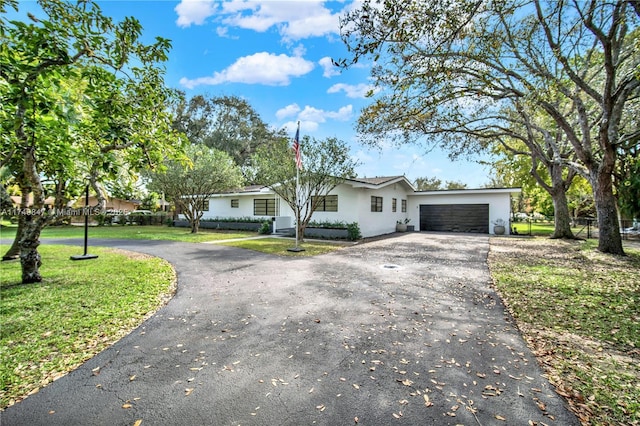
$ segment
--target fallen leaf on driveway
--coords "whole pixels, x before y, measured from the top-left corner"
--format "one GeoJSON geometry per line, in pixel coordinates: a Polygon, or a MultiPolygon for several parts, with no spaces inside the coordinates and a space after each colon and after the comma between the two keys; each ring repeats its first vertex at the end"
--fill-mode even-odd
{"type": "Polygon", "coordinates": [[[425,406],[429,407],[432,406],[433,406],[433,404],[430,400],[429,396],[427,394],[423,394],[423,397],[425,402],[425,406]]]}

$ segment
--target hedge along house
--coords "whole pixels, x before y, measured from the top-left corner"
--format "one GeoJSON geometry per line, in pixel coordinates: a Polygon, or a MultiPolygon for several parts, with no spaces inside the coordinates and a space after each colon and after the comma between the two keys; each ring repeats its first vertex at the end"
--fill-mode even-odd
{"type": "MultiPolygon", "coordinates": [[[[417,192],[409,181],[403,176],[347,179],[322,199],[312,217],[313,222],[331,222],[358,223],[362,237],[371,237],[395,232],[397,222],[414,225],[415,230],[428,231],[494,233],[492,223],[501,218],[508,224],[511,216],[511,196],[522,192],[517,188],[429,191],[417,192]]],[[[259,184],[231,193],[214,194],[211,198],[202,219],[226,218],[226,219],[251,217],[260,220],[274,220],[274,230],[293,227],[295,216],[291,208],[270,189],[259,184]]],[[[507,225],[506,233],[510,233],[507,225]]]]}

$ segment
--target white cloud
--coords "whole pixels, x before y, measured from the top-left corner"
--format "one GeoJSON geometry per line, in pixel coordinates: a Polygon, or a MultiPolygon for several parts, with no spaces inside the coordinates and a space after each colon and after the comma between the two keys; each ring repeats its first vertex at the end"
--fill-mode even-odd
{"type": "Polygon", "coordinates": [[[289,117],[295,116],[301,110],[299,106],[295,103],[293,104],[287,105],[286,107],[279,109],[276,113],[276,117],[280,120],[289,117]]]}
{"type": "MultiPolygon", "coordinates": [[[[300,120],[300,126],[301,134],[303,135],[307,133],[311,133],[316,131],[318,129],[319,125],[317,122],[311,121],[300,120]]],[[[293,135],[297,129],[298,121],[289,121],[285,123],[281,126],[285,129],[287,133],[293,135]]]]}
{"type": "Polygon", "coordinates": [[[312,121],[318,123],[324,123],[328,118],[340,121],[347,121],[353,117],[353,108],[351,104],[346,106],[342,107],[337,111],[327,111],[308,106],[305,106],[304,110],[301,111],[298,116],[300,120],[307,121],[312,121]]]}
{"type": "Polygon", "coordinates": [[[228,27],[226,27],[220,26],[216,28],[216,32],[219,37],[233,39],[237,39],[240,37],[236,36],[233,36],[229,35],[228,31],[228,27]]]}
{"type": "Polygon", "coordinates": [[[179,83],[189,89],[202,85],[216,85],[226,83],[262,84],[273,86],[289,85],[291,77],[296,77],[309,73],[314,67],[314,63],[299,57],[293,57],[283,54],[277,55],[266,52],[261,52],[255,54],[239,58],[236,62],[220,72],[214,72],[213,76],[200,77],[195,79],[182,78],[179,83]]]}
{"type": "Polygon", "coordinates": [[[301,110],[297,104],[290,104],[276,112],[276,118],[281,119],[296,116],[296,119],[288,121],[281,126],[291,133],[295,132],[298,120],[300,123],[301,132],[310,133],[314,132],[319,129],[320,124],[327,122],[328,120],[347,121],[353,117],[353,105],[347,105],[340,108],[336,111],[328,111],[312,107],[308,105],[301,110]]]}
{"type": "Polygon", "coordinates": [[[338,67],[333,64],[331,57],[326,56],[328,57],[323,57],[318,63],[322,66],[323,70],[323,76],[329,78],[333,76],[340,75],[340,71],[338,67]]]}
{"type": "Polygon", "coordinates": [[[188,27],[193,24],[198,25],[203,25],[206,19],[215,14],[215,2],[212,0],[182,0],[174,9],[178,15],[178,18],[175,23],[180,27],[188,27]]]}
{"type": "Polygon", "coordinates": [[[339,28],[339,17],[342,12],[334,13],[324,6],[324,2],[314,1],[300,1],[296,2],[284,1],[255,1],[234,0],[222,3],[223,21],[226,25],[263,32],[275,26],[285,41],[293,41],[315,36],[338,34],[339,28]]]}
{"type": "Polygon", "coordinates": [[[342,83],[338,83],[330,87],[327,91],[327,93],[338,93],[343,90],[348,98],[365,98],[368,92],[372,91],[376,92],[374,86],[367,84],[362,83],[357,85],[351,85],[342,83]]]}

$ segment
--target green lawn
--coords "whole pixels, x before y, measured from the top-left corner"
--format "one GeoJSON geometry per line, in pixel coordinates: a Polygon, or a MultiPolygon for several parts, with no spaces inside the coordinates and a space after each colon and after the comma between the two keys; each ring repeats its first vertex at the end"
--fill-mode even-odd
{"type": "MultiPolygon", "coordinates": [[[[42,269],[43,283],[22,285],[19,261],[1,262],[0,270],[0,407],[6,407],[69,371],[124,336],[165,303],[175,286],[175,275],[172,267],[165,260],[123,251],[93,247],[90,253],[100,255],[98,260],[76,262],[68,260],[70,256],[78,253],[77,247],[43,245],[39,249],[43,259],[42,269]]],[[[0,244],[0,250],[5,251],[9,247],[0,244]]]]}
{"type": "Polygon", "coordinates": [[[491,243],[489,262],[492,276],[498,289],[517,322],[520,329],[560,394],[565,396],[584,424],[640,424],[640,249],[626,246],[627,256],[604,255],[595,250],[596,241],[566,241],[543,238],[523,239],[504,239],[494,238],[491,243]]]}
{"type": "MultiPolygon", "coordinates": [[[[526,222],[517,222],[511,224],[512,228],[515,228],[520,235],[545,236],[549,236],[553,234],[554,228],[553,222],[534,222],[530,223],[526,222]]],[[[572,231],[576,237],[587,238],[587,229],[586,225],[582,226],[572,227],[572,231]]]]}
{"type": "Polygon", "coordinates": [[[275,238],[264,238],[260,239],[237,241],[222,243],[220,244],[231,246],[272,254],[287,256],[312,256],[330,252],[344,246],[344,244],[329,242],[306,241],[300,244],[300,248],[305,250],[301,252],[294,252],[287,250],[295,247],[295,240],[291,239],[275,238]]]}
{"type": "MultiPolygon", "coordinates": [[[[225,239],[242,238],[259,235],[255,232],[241,231],[232,231],[201,229],[197,234],[191,234],[190,229],[181,227],[155,226],[119,226],[115,225],[111,226],[90,227],[88,232],[89,238],[110,238],[154,240],[167,240],[189,242],[204,242],[225,239]]],[[[54,227],[46,227],[41,234],[41,238],[84,238],[84,227],[80,226],[56,226],[54,227]]],[[[15,227],[2,227],[0,231],[0,237],[5,238],[13,238],[15,235],[15,227]]]]}

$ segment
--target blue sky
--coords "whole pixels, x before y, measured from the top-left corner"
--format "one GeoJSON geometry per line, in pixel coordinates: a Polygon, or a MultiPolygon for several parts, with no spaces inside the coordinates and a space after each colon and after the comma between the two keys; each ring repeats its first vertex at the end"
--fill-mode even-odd
{"type": "MultiPolygon", "coordinates": [[[[462,161],[450,162],[444,153],[437,151],[426,153],[421,147],[411,146],[400,148],[383,145],[381,149],[370,149],[360,144],[354,128],[360,110],[370,102],[363,97],[369,88],[369,63],[343,71],[331,66],[331,58],[346,57],[347,51],[339,36],[339,16],[357,5],[349,1],[225,1],[123,1],[98,1],[105,14],[119,20],[126,16],[135,16],[144,27],[144,39],[150,42],[157,36],[171,39],[173,45],[166,68],[166,85],[184,90],[187,95],[235,95],[246,99],[258,112],[266,123],[278,128],[286,127],[293,138],[296,121],[301,121],[301,134],[319,138],[333,136],[348,143],[352,154],[362,164],[356,169],[359,177],[406,175],[409,180],[425,176],[462,182],[473,188],[486,184],[488,169],[478,164],[462,161]]],[[[20,2],[21,11],[35,7],[34,2],[20,2]]]]}

